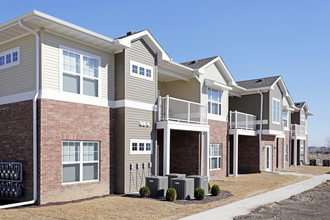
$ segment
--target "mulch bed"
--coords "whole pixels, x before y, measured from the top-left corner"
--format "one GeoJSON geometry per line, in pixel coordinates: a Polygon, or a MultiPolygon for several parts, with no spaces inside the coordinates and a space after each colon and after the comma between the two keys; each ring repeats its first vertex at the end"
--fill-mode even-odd
{"type": "MultiPolygon", "coordinates": [[[[232,194],[226,191],[221,191],[219,195],[217,196],[213,196],[211,195],[205,196],[204,200],[198,200],[194,199],[190,200],[177,200],[173,201],[173,203],[183,205],[202,204],[204,204],[217,201],[233,196],[232,194]]],[[[160,201],[169,202],[165,200],[167,199],[166,198],[162,198],[156,199],[158,198],[143,197],[143,198],[141,197],[137,194],[129,194],[127,195],[123,195],[123,197],[137,198],[146,199],[156,200],[160,201]]]]}

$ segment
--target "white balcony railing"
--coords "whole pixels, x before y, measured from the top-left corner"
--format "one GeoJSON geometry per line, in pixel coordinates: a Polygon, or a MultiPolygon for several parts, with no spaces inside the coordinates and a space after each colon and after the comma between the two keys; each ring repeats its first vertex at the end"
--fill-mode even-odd
{"type": "Polygon", "coordinates": [[[256,130],[256,123],[257,125],[256,116],[254,115],[248,114],[236,111],[230,111],[230,129],[237,129],[252,130],[256,130]]]}
{"type": "Polygon", "coordinates": [[[188,101],[170,97],[166,96],[167,97],[159,97],[158,100],[158,120],[161,121],[169,120],[185,122],[190,123],[207,124],[207,107],[206,105],[202,105],[198,103],[188,101]]]}
{"type": "Polygon", "coordinates": [[[291,135],[294,136],[305,136],[307,134],[306,130],[306,126],[296,124],[292,124],[291,127],[291,135]]]}

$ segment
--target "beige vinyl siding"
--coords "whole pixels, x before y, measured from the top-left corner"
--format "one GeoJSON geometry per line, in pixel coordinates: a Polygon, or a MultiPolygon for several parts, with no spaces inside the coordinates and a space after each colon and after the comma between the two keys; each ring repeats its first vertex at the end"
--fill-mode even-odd
{"type": "Polygon", "coordinates": [[[121,100],[125,99],[125,52],[120,52],[122,53],[115,54],[115,100],[121,100]]]}
{"type": "MultiPolygon", "coordinates": [[[[236,110],[240,112],[251,114],[257,116],[257,120],[260,120],[260,98],[261,100],[260,94],[253,94],[249,95],[244,95],[239,98],[240,97],[230,97],[229,102],[229,107],[230,111],[234,111],[236,110]]],[[[263,129],[269,129],[269,121],[272,120],[268,118],[272,115],[271,114],[269,108],[269,93],[267,93],[269,92],[263,93],[264,104],[263,105],[263,120],[268,120],[268,124],[263,124],[263,129]]],[[[258,125],[257,128],[259,127],[258,125]]]]}
{"type": "MultiPolygon", "coordinates": [[[[134,164],[140,163],[140,167],[139,171],[142,176],[142,163],[147,163],[152,162],[153,166],[151,170],[153,174],[154,172],[155,162],[153,154],[130,154],[130,139],[140,139],[153,140],[152,145],[153,143],[153,153],[155,148],[156,133],[155,122],[155,116],[156,112],[136,109],[130,108],[125,108],[126,124],[125,128],[126,132],[125,139],[125,180],[126,178],[125,185],[125,193],[128,193],[131,188],[132,192],[137,190],[132,190],[134,188],[131,181],[133,177],[136,178],[136,170],[135,166],[132,174],[129,166],[133,163],[134,164]],[[152,125],[149,127],[139,127],[139,121],[148,122],[152,125]]],[[[148,169],[145,169],[144,175],[148,175],[147,174],[148,169]]],[[[138,178],[138,182],[142,181],[138,178]]],[[[138,190],[140,187],[138,185],[138,190]]],[[[144,184],[144,178],[143,181],[144,184]]]]}
{"type": "Polygon", "coordinates": [[[19,39],[0,46],[0,52],[1,52],[18,47],[20,48],[20,64],[15,66],[10,67],[0,70],[0,97],[2,97],[22,93],[32,91],[34,91],[36,87],[35,83],[36,67],[36,52],[35,37],[31,35],[24,37],[19,39]]]}
{"type": "Polygon", "coordinates": [[[157,94],[157,81],[158,77],[157,68],[155,65],[156,56],[146,43],[141,39],[136,41],[132,42],[132,47],[125,50],[125,60],[126,66],[125,73],[126,71],[125,90],[125,99],[147,103],[153,104],[156,102],[157,94]],[[131,60],[153,67],[153,81],[136,77],[130,75],[130,62],[131,60]]]}
{"type": "Polygon", "coordinates": [[[190,101],[199,103],[199,92],[200,88],[199,87],[199,82],[195,79],[190,77],[189,81],[177,80],[169,82],[158,82],[158,88],[160,91],[160,95],[164,98],[167,94],[171,97],[177,98],[190,101]]]}
{"type": "Polygon", "coordinates": [[[272,91],[271,89],[270,92],[270,98],[269,102],[270,114],[269,113],[270,121],[270,130],[274,130],[281,131],[283,130],[283,122],[282,118],[283,110],[283,96],[281,91],[277,83],[272,91]],[[273,98],[274,98],[280,101],[280,124],[277,124],[273,123],[273,98]]]}
{"type": "Polygon", "coordinates": [[[47,32],[42,32],[41,37],[42,46],[41,47],[42,59],[42,63],[41,68],[42,72],[41,89],[47,90],[60,91],[60,86],[62,82],[60,81],[59,50],[60,45],[77,50],[91,54],[101,57],[101,66],[99,75],[100,79],[100,98],[110,100],[114,100],[114,54],[103,51],[78,43],[74,41],[51,34],[47,32]]]}
{"type": "Polygon", "coordinates": [[[217,68],[215,64],[213,64],[211,65],[205,69],[204,78],[205,79],[209,79],[223,84],[227,85],[227,83],[224,78],[221,74],[221,72],[219,68],[217,68]]]}

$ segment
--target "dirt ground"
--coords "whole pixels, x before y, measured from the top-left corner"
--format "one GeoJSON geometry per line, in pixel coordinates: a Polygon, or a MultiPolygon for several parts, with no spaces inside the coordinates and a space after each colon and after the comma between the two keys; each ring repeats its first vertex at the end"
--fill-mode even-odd
{"type": "Polygon", "coordinates": [[[290,167],[287,169],[291,170],[296,173],[306,174],[313,175],[320,175],[325,174],[329,172],[330,172],[330,167],[316,166],[297,166],[295,167],[290,167]]]}
{"type": "Polygon", "coordinates": [[[219,185],[221,190],[230,192],[233,196],[214,202],[203,204],[182,205],[164,201],[160,201],[149,199],[131,198],[119,196],[111,196],[83,201],[75,203],[70,203],[58,205],[44,206],[34,206],[17,209],[4,210],[0,210],[0,219],[89,219],[176,219],[204,211],[252,196],[300,181],[309,178],[304,176],[284,175],[261,173],[263,174],[257,174],[241,175],[236,178],[232,177],[224,178],[224,181],[210,181],[211,185],[215,184],[219,185]]]}
{"type": "Polygon", "coordinates": [[[290,198],[277,203],[273,203],[263,206],[259,207],[251,212],[250,214],[234,218],[235,220],[256,219],[297,219],[301,220],[320,219],[330,219],[330,183],[324,183],[310,190],[304,192],[300,194],[293,196],[290,198]]]}

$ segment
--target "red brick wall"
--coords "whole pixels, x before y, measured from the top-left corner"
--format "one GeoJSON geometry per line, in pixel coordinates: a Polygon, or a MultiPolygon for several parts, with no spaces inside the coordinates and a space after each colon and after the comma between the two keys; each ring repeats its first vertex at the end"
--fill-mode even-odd
{"type": "MultiPolygon", "coordinates": [[[[23,162],[23,196],[17,201],[25,201],[33,199],[33,104],[32,99],[28,101],[18,102],[4,105],[0,105],[0,161],[7,162],[23,162]]],[[[0,200],[5,200],[8,198],[2,198],[1,196],[0,200]]]]}
{"type": "Polygon", "coordinates": [[[39,168],[40,174],[39,203],[43,204],[51,202],[68,201],[109,194],[110,186],[110,168],[109,170],[110,158],[110,109],[106,107],[100,107],[89,105],[80,104],[50,100],[44,99],[39,100],[39,119],[40,144],[39,148],[40,158],[40,164],[39,168]],[[100,181],[89,183],[81,183],[62,185],[62,140],[93,141],[100,141],[100,181]]]}
{"type": "Polygon", "coordinates": [[[209,134],[210,140],[210,144],[222,144],[223,148],[221,149],[223,150],[222,155],[222,169],[220,170],[210,170],[210,178],[214,178],[218,179],[223,178],[227,176],[227,171],[228,159],[227,157],[228,153],[228,149],[227,145],[228,141],[228,137],[227,132],[228,134],[228,129],[227,122],[218,121],[214,120],[208,120],[208,123],[210,127],[210,136],[209,134]]]}
{"type": "Polygon", "coordinates": [[[290,131],[285,131],[285,144],[287,147],[287,158],[285,164],[285,169],[289,167],[290,166],[289,161],[290,163],[290,137],[291,139],[290,135],[290,131]]]}

